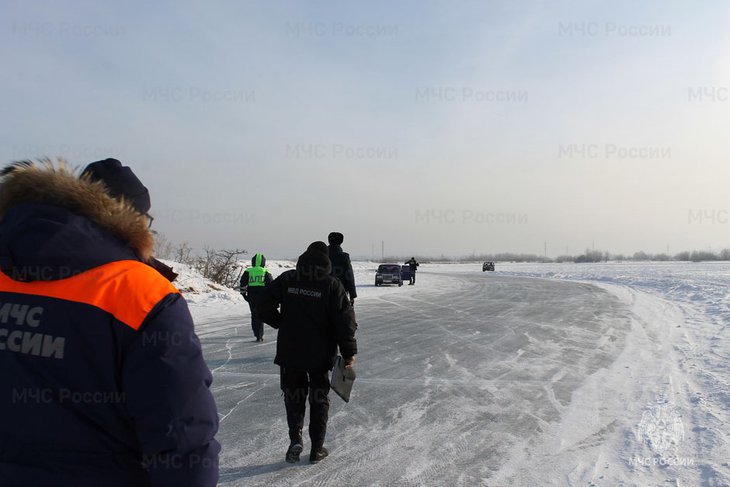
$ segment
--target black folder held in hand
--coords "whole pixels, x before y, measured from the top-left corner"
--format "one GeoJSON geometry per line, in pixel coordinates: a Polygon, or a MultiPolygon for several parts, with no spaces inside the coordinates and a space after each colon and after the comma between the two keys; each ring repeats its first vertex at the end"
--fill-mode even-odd
{"type": "Polygon", "coordinates": [[[335,360],[334,367],[331,378],[331,387],[345,402],[349,402],[352,387],[356,377],[355,372],[353,368],[346,369],[344,366],[345,362],[342,356],[338,355],[335,360]]]}

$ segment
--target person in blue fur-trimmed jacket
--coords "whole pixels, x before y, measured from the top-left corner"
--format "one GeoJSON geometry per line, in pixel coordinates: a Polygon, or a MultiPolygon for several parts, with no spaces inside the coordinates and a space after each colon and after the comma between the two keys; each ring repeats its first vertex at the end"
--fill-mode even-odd
{"type": "Polygon", "coordinates": [[[219,445],[215,438],[219,423],[216,406],[209,388],[212,380],[184,297],[152,264],[153,237],[149,228],[149,193],[129,168],[112,158],[89,165],[80,178],[64,164],[20,162],[5,168],[0,183],[0,386],[0,484],[4,487],[26,486],[123,487],[212,487],[217,484],[219,445]]]}

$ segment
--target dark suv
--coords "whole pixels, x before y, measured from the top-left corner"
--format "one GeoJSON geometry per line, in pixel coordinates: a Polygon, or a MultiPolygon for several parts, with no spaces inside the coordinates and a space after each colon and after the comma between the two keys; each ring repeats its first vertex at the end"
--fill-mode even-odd
{"type": "Polygon", "coordinates": [[[401,266],[398,264],[380,264],[376,272],[375,281],[375,285],[378,286],[385,284],[396,284],[399,286],[403,286],[403,280],[401,274],[401,266]]]}
{"type": "Polygon", "coordinates": [[[488,261],[487,261],[483,263],[483,267],[482,268],[483,272],[486,271],[495,271],[495,266],[494,262],[488,261]]]}

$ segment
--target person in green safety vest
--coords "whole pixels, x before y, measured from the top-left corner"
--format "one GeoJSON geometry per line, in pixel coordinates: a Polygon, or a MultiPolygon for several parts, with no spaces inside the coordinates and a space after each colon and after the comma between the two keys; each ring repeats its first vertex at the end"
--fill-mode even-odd
{"type": "Polygon", "coordinates": [[[249,304],[251,315],[251,325],[257,342],[263,342],[264,330],[264,322],[259,318],[259,314],[257,310],[257,304],[262,296],[266,286],[270,284],[273,280],[272,276],[265,267],[266,263],[265,255],[258,253],[252,259],[252,265],[243,274],[240,285],[242,295],[249,304]]]}

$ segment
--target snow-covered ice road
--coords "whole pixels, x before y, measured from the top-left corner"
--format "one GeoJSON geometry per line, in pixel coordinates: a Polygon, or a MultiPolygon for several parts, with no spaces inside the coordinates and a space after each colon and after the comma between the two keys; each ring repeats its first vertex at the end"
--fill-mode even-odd
{"type": "Polygon", "coordinates": [[[267,327],[266,343],[253,343],[247,306],[234,292],[188,296],[205,354],[214,376],[213,390],[221,419],[221,486],[301,485],[402,486],[480,485],[491,486],[730,486],[730,327],[726,321],[730,270],[720,266],[661,267],[647,264],[576,266],[504,265],[495,273],[482,273],[478,265],[424,264],[416,286],[382,288],[364,284],[372,279],[373,264],[358,263],[358,377],[350,405],[332,394],[328,440],[331,456],[319,465],[287,465],[282,459],[288,443],[277,368],[273,363],[276,333],[267,327]]]}
{"type": "MultiPolygon", "coordinates": [[[[656,365],[656,354],[663,354],[661,338],[651,339],[643,329],[640,335],[653,342],[648,351],[627,354],[627,340],[639,321],[626,303],[637,300],[635,294],[624,299],[590,284],[475,273],[451,273],[446,269],[434,269],[435,274],[419,273],[419,280],[438,279],[444,285],[407,288],[380,296],[371,290],[357,303],[359,355],[356,367],[358,375],[352,400],[346,405],[332,393],[328,440],[331,456],[319,465],[288,465],[282,460],[288,443],[283,402],[279,390],[278,367],[273,364],[275,332],[267,327],[266,343],[253,343],[247,315],[218,318],[198,325],[205,356],[214,375],[214,391],[222,421],[218,437],[224,448],[221,460],[221,485],[241,486],[264,485],[531,485],[585,484],[592,479],[612,478],[638,484],[644,475],[616,462],[628,449],[630,427],[640,425],[645,404],[647,378],[661,392],[670,386],[656,365]],[[628,382],[640,383],[637,392],[628,382]],[[634,408],[635,419],[626,415],[634,408]]],[[[663,481],[667,476],[650,473],[648,478],[663,481]]],[[[305,454],[309,451],[305,432],[305,454]]]]}

